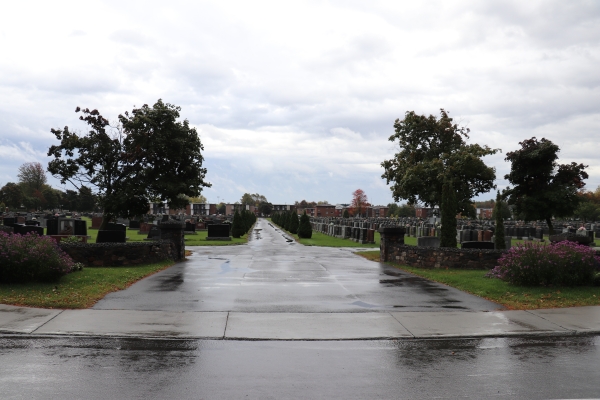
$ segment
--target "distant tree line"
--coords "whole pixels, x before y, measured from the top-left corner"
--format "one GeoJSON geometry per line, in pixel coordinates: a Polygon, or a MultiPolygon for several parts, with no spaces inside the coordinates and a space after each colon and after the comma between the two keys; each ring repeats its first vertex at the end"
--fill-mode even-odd
{"type": "Polygon", "coordinates": [[[77,190],[66,190],[62,191],[54,188],[47,184],[47,180],[45,171],[42,165],[38,162],[23,163],[19,168],[18,173],[19,182],[9,182],[0,189],[0,207],[7,207],[12,210],[45,210],[64,209],[72,211],[95,211],[97,208],[97,200],[90,188],[86,186],[82,186],[77,190]]]}

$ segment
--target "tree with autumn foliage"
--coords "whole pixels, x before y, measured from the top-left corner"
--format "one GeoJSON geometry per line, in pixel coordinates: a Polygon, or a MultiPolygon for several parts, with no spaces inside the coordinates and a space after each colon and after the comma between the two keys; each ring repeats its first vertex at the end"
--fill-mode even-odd
{"type": "Polygon", "coordinates": [[[367,196],[362,189],[356,189],[352,194],[353,198],[350,207],[351,213],[353,217],[359,217],[366,213],[367,209],[370,205],[368,201],[368,197],[367,196]]]}

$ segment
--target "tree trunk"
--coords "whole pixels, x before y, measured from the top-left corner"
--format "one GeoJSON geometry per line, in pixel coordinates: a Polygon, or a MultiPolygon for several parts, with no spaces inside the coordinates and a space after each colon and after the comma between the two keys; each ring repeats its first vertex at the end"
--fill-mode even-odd
{"type": "Polygon", "coordinates": [[[450,180],[447,180],[444,184],[442,190],[441,219],[441,234],[440,247],[446,247],[455,248],[457,247],[456,234],[457,234],[456,229],[457,225],[456,221],[457,207],[455,193],[450,180]]]}
{"type": "Polygon", "coordinates": [[[103,218],[100,227],[99,226],[98,230],[105,230],[107,226],[107,225],[113,218],[113,216],[107,214],[103,214],[103,218]]]}
{"type": "Polygon", "coordinates": [[[546,217],[546,221],[549,228],[549,235],[554,235],[554,231],[551,219],[551,217],[547,218],[546,217]]]}

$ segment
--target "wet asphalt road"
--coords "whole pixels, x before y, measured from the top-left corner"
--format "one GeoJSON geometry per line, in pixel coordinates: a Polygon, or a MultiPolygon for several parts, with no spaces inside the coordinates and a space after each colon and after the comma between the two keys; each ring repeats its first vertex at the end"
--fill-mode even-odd
{"type": "Polygon", "coordinates": [[[110,294],[96,304],[95,309],[160,310],[171,311],[227,311],[250,312],[366,312],[389,311],[482,311],[503,309],[500,305],[440,284],[433,283],[382,264],[369,261],[352,253],[349,249],[311,247],[298,244],[263,219],[259,219],[248,244],[240,246],[191,247],[193,254],[187,261],[140,281],[126,290],[110,294]]]}
{"type": "Polygon", "coordinates": [[[395,341],[288,342],[141,340],[137,339],[45,338],[0,337],[0,398],[5,399],[304,399],[460,399],[549,399],[600,398],[599,337],[546,338],[511,338],[467,340],[395,341]]]}

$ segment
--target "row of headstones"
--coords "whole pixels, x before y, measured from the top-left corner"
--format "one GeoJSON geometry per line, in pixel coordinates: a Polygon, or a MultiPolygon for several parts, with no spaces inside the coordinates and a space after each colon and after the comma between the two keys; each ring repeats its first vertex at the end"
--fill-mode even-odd
{"type": "MultiPolygon", "coordinates": [[[[377,230],[381,227],[388,227],[401,226],[407,228],[407,234],[414,237],[433,236],[439,236],[440,232],[438,227],[432,223],[427,223],[420,219],[408,217],[399,219],[379,218],[361,219],[363,220],[336,218],[312,218],[313,222],[346,226],[352,226],[377,230]],[[435,232],[431,230],[435,228],[435,232]]],[[[542,221],[534,225],[524,224],[514,221],[507,221],[505,224],[505,235],[513,237],[526,237],[541,238],[545,235],[549,235],[549,229],[546,223],[542,221]],[[542,231],[541,235],[538,230],[542,231]]],[[[461,222],[457,226],[459,230],[469,229],[472,230],[494,230],[495,222],[491,221],[467,220],[458,220],[461,222]]],[[[578,230],[576,221],[568,221],[556,221],[554,227],[555,231],[570,232],[574,233],[578,230]]],[[[592,231],[597,237],[600,233],[600,224],[593,223],[578,224],[583,226],[588,232],[592,231]]]]}
{"type": "Polygon", "coordinates": [[[15,217],[3,217],[3,225],[13,227],[15,233],[21,234],[23,235],[32,232],[34,232],[40,236],[44,235],[44,228],[46,228],[46,235],[55,236],[53,235],[80,236],[87,236],[87,228],[86,221],[78,219],[55,217],[37,219],[25,220],[20,216],[15,217]]]}
{"type": "Polygon", "coordinates": [[[330,236],[345,239],[349,239],[362,244],[370,243],[374,243],[375,230],[356,226],[347,226],[313,222],[311,224],[313,231],[319,232],[330,236]]]}
{"type": "MultiPolygon", "coordinates": [[[[125,225],[130,229],[139,231],[139,233],[148,233],[153,225],[155,226],[162,222],[173,220],[185,222],[185,232],[196,232],[196,230],[202,230],[207,229],[207,226],[211,224],[221,224],[226,220],[222,219],[208,219],[204,220],[193,216],[183,215],[163,215],[155,216],[151,215],[149,216],[145,216],[139,220],[119,218],[116,219],[116,223],[125,225]]],[[[102,215],[94,215],[92,218],[92,229],[97,229],[100,227],[102,220],[102,215]]]]}

